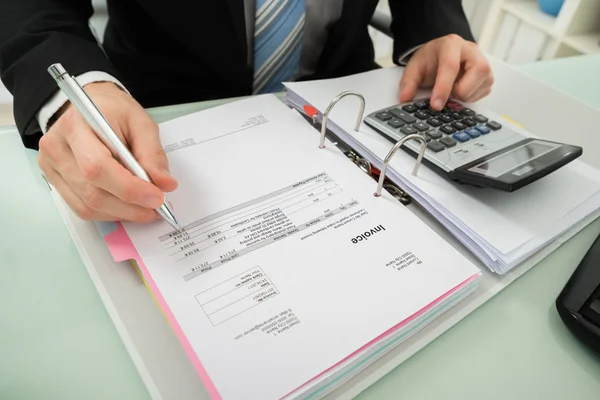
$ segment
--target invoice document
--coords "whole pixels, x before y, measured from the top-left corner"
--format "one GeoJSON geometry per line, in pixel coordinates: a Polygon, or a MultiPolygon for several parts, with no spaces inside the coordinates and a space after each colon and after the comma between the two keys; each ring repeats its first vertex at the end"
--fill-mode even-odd
{"type": "Polygon", "coordinates": [[[220,399],[280,399],[344,364],[366,346],[410,324],[411,320],[440,306],[453,295],[478,279],[480,271],[388,193],[375,197],[377,182],[357,168],[329,141],[324,149],[319,148],[319,132],[273,95],[263,95],[177,119],[160,125],[161,140],[168,156],[171,173],[178,179],[179,188],[167,196],[183,228],[179,233],[162,220],[147,224],[122,223],[136,251],[140,270],[211,396],[220,399]]]}

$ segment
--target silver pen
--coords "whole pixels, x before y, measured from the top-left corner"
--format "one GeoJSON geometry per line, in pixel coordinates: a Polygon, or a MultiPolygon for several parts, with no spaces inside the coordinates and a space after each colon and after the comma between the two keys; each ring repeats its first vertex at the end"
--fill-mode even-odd
{"type": "MultiPolygon", "coordinates": [[[[134,175],[148,182],[152,183],[151,179],[111,127],[108,122],[73,76],[69,75],[63,66],[59,63],[49,66],[48,71],[59,87],[88,123],[99,138],[108,148],[116,159],[134,175]]],[[[165,200],[159,209],[156,210],[158,214],[176,230],[181,230],[179,223],[167,202],[165,200]]]]}

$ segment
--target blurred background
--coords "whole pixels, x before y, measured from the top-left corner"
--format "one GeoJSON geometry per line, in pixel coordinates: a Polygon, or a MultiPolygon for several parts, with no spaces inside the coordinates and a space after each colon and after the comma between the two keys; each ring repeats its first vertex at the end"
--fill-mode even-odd
{"type": "MultiPolygon", "coordinates": [[[[484,52],[513,64],[537,62],[558,58],[579,56],[589,54],[600,53],[600,0],[463,0],[463,5],[477,41],[484,52]]],[[[385,35],[371,28],[371,33],[375,46],[377,60],[380,65],[387,66],[393,65],[391,61],[392,40],[385,35]]],[[[102,38],[107,17],[106,13],[105,0],[93,0],[95,13],[89,23],[98,38],[102,38]]],[[[12,97],[0,82],[0,126],[13,124],[12,111],[12,97]]],[[[378,7],[380,11],[389,15],[388,0],[381,0],[378,7]]]]}

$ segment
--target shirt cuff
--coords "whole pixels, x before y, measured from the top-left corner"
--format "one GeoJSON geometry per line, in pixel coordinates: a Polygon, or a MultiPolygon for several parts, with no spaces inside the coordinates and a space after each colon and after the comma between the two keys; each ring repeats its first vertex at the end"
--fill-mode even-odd
{"type": "MultiPolygon", "coordinates": [[[[36,115],[37,120],[42,131],[45,135],[48,127],[48,123],[52,117],[68,100],[65,94],[59,89],[43,106],[36,115]]],[[[126,92],[129,93],[122,83],[109,74],[101,71],[90,71],[75,77],[80,86],[84,87],[85,85],[96,82],[113,82],[126,92]]]]}
{"type": "Polygon", "coordinates": [[[408,50],[401,54],[398,58],[398,65],[403,66],[405,67],[413,54],[415,52],[422,47],[422,45],[418,45],[408,50]]]}

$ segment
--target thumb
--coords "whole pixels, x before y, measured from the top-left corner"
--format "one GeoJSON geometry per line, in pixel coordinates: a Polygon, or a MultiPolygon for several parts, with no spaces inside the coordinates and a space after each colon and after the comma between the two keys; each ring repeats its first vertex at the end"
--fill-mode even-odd
{"type": "Polygon", "coordinates": [[[400,89],[399,100],[401,103],[411,101],[416,94],[423,77],[422,70],[418,59],[412,59],[408,64],[403,74],[402,78],[400,82],[400,89]]]}
{"type": "Polygon", "coordinates": [[[133,154],[148,174],[155,185],[164,192],[169,192],[173,191],[177,188],[178,184],[175,178],[170,174],[168,160],[160,142],[157,125],[146,113],[142,111],[131,116],[127,123],[128,131],[126,135],[133,154]]]}

